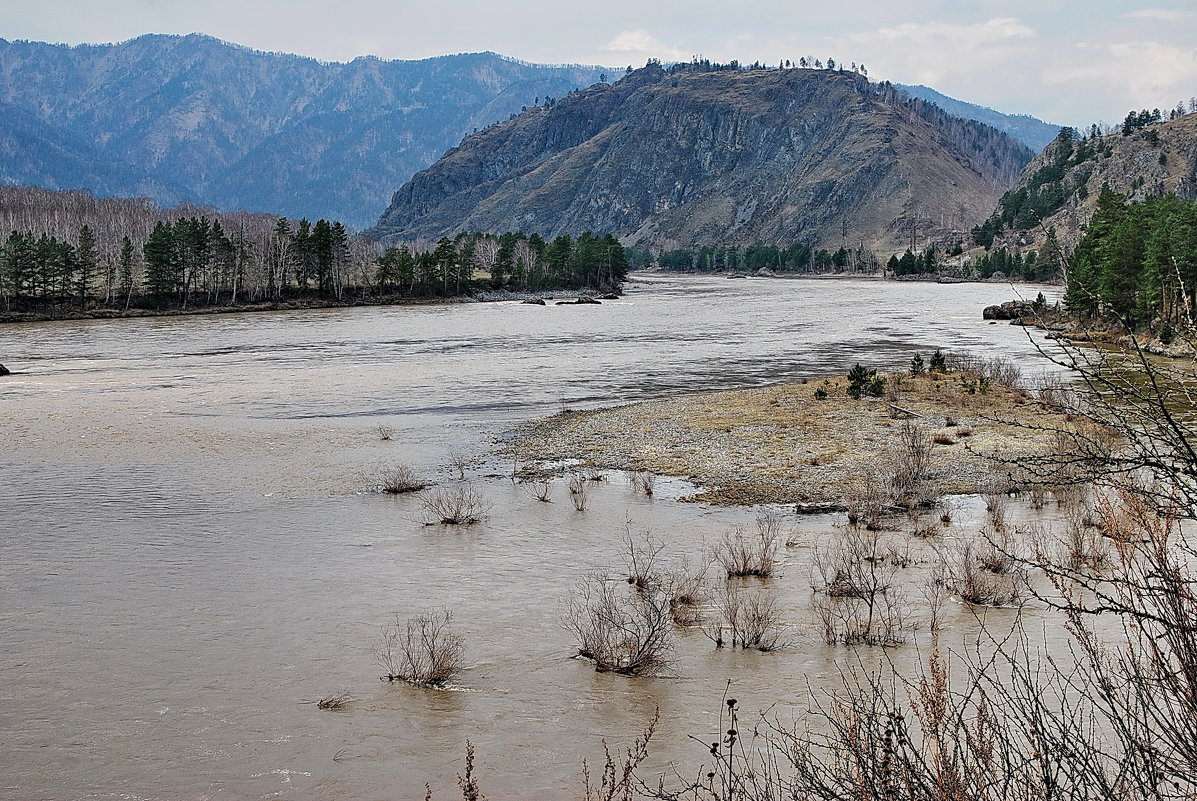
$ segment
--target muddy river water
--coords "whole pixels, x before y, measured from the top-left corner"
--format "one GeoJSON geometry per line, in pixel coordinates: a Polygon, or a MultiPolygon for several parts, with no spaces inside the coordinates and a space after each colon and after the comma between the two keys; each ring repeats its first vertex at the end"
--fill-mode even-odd
{"type": "MultiPolygon", "coordinates": [[[[982,322],[981,308],[1013,297],[1009,285],[654,277],[633,282],[625,298],[596,305],[466,304],[13,325],[0,328],[0,359],[15,373],[0,380],[0,799],[423,798],[427,782],[437,798],[454,798],[467,738],[475,745],[481,786],[490,798],[578,798],[581,759],[629,742],[657,707],[662,712],[651,767],[691,774],[701,761],[718,708],[728,680],[744,708],[788,717],[806,707],[810,692],[835,683],[854,651],[824,645],[811,619],[808,539],[836,524],[832,517],[803,519],[776,586],[783,596],[789,649],[770,653],[719,651],[698,631],[681,631],[671,675],[647,679],[600,674],[571,656],[571,637],[558,623],[563,600],[582,575],[619,562],[624,529],[651,530],[674,556],[699,560],[706,545],[756,512],[677,503],[685,484],[661,478],[652,500],[635,494],[619,475],[595,487],[588,509],[576,512],[559,486],[555,503],[539,503],[504,476],[511,466],[489,456],[494,440],[522,421],[570,407],[607,405],[701,389],[741,387],[841,373],[855,361],[897,370],[936,347],[1011,357],[1031,373],[1046,365],[1022,328],[982,322]],[[439,608],[450,609],[466,644],[467,670],[447,691],[380,683],[372,650],[389,620],[439,608]],[[492,505],[485,522],[463,529],[422,525],[418,498],[368,492],[380,467],[403,461],[443,483],[454,480],[450,454],[471,457],[465,473],[492,505]],[[356,697],[348,710],[329,712],[307,702],[342,689],[356,697]]],[[[980,513],[974,501],[958,499],[957,525],[967,527],[980,513]]],[[[970,626],[971,611],[949,607],[949,625],[970,626]]],[[[897,662],[917,659],[914,643],[890,651],[897,662]]]]}

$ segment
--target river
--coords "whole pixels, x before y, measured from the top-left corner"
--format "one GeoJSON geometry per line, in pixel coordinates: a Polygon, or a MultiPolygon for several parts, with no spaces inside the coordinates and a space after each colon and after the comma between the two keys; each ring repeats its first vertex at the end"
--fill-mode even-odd
{"type": "MultiPolygon", "coordinates": [[[[15,374],[1,379],[0,534],[0,796],[7,799],[422,798],[428,782],[437,798],[454,798],[467,738],[475,745],[481,788],[492,798],[578,798],[581,760],[630,742],[657,707],[662,715],[650,767],[693,772],[709,737],[728,680],[744,708],[790,715],[806,707],[810,688],[833,685],[854,651],[823,645],[809,619],[810,576],[799,546],[778,579],[792,648],[770,653],[718,651],[697,631],[681,632],[672,674],[654,679],[599,674],[571,656],[571,638],[558,624],[562,600],[584,574],[619,562],[624,529],[653,531],[674,555],[700,559],[704,547],[754,512],[675,503],[686,483],[662,479],[652,500],[633,494],[619,476],[596,487],[589,509],[577,513],[558,487],[557,503],[542,504],[504,477],[511,467],[489,456],[494,441],[519,422],[571,407],[610,405],[694,390],[752,386],[842,373],[855,361],[895,370],[937,347],[1012,358],[1031,373],[1045,365],[1023,328],[982,322],[981,308],[1012,298],[1009,285],[648,276],[631,283],[625,298],[596,305],[459,304],[8,325],[0,328],[0,358],[15,374]],[[423,690],[380,682],[372,651],[386,622],[444,607],[466,641],[467,671],[450,690],[423,690]],[[453,481],[451,454],[470,458],[466,473],[493,506],[485,522],[464,529],[422,525],[418,498],[369,492],[380,468],[403,461],[441,482],[453,481]],[[344,689],[356,697],[347,711],[322,711],[307,702],[344,689]]],[[[832,517],[792,523],[808,536],[832,527],[832,517]]],[[[980,512],[963,499],[957,517],[963,527],[980,512]]],[[[893,651],[898,661],[916,658],[908,645],[893,651]]],[[[970,612],[950,612],[965,626],[970,612]]]]}

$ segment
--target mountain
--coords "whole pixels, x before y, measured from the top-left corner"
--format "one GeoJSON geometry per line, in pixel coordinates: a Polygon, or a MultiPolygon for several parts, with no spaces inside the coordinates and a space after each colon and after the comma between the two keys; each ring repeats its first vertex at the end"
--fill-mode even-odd
{"type": "Polygon", "coordinates": [[[388,241],[449,235],[464,230],[521,230],[550,236],[587,230],[621,235],[625,243],[669,247],[702,244],[806,241],[823,246],[858,245],[895,250],[914,242],[956,237],[985,217],[1033,154],[1018,141],[986,125],[956,118],[887,84],[873,84],[856,73],[825,70],[733,70],[650,64],[611,85],[599,84],[474,134],[399,189],[372,234],[388,241]]]}
{"type": "Polygon", "coordinates": [[[1056,139],[1028,165],[1013,187],[1000,200],[991,216],[977,231],[978,243],[993,247],[1009,246],[1034,249],[1042,245],[1048,231],[1054,228],[1058,242],[1069,251],[1080,241],[1104,185],[1134,200],[1171,193],[1186,201],[1197,201],[1197,114],[1187,114],[1177,119],[1132,129],[1128,136],[1118,133],[1081,140],[1066,136],[1056,139]]]}
{"type": "Polygon", "coordinates": [[[1028,115],[1008,115],[990,108],[969,103],[943,95],[935,90],[922,85],[898,85],[897,86],[911,95],[936,105],[950,114],[984,123],[1013,136],[1036,152],[1040,152],[1056,137],[1062,126],[1048,123],[1028,115]]]}
{"type": "Polygon", "coordinates": [[[507,118],[547,96],[558,97],[599,80],[602,67],[530,65],[490,53],[463,54],[416,61],[386,61],[366,56],[347,63],[326,63],[299,56],[255,51],[198,34],[183,36],[147,35],[120,44],[68,46],[0,39],[0,182],[57,188],[82,188],[103,195],[147,195],[167,205],[187,200],[232,209],[266,210],[294,217],[336,218],[358,226],[372,223],[395,187],[432,162],[470,131],[507,118]]]}

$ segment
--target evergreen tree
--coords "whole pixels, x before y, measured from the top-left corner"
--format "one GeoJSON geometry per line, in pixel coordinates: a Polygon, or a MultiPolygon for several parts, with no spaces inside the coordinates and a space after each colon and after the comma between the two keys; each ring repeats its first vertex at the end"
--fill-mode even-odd
{"type": "Polygon", "coordinates": [[[143,247],[146,274],[145,283],[147,291],[155,298],[156,304],[160,307],[164,299],[180,289],[180,264],[174,229],[169,222],[158,222],[143,247]]]}

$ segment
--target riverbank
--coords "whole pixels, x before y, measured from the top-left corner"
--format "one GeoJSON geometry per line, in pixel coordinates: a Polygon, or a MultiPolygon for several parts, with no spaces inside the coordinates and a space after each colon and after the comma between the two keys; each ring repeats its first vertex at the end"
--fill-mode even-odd
{"type": "Polygon", "coordinates": [[[1039,306],[1021,299],[987,307],[983,311],[983,319],[993,322],[1008,321],[1010,325],[1027,326],[1050,332],[1049,338],[1071,343],[1084,343],[1109,346],[1129,352],[1140,352],[1175,359],[1197,359],[1197,343],[1192,336],[1169,329],[1164,334],[1164,329],[1131,332],[1118,322],[1096,317],[1083,318],[1058,307],[1039,306]]]}
{"type": "MultiPolygon", "coordinates": [[[[103,319],[129,319],[151,317],[168,317],[318,309],[388,306],[421,306],[486,302],[550,300],[598,295],[595,291],[573,289],[532,292],[512,292],[504,290],[482,290],[470,295],[439,297],[416,297],[397,295],[374,297],[356,297],[339,300],[315,297],[266,302],[156,309],[133,307],[128,309],[103,307],[82,311],[78,309],[56,310],[52,313],[36,312],[0,312],[0,324],[72,320],[103,319]]],[[[610,299],[615,296],[604,292],[600,297],[610,299]]]]}
{"type": "Polygon", "coordinates": [[[944,494],[980,493],[1008,486],[1018,461],[1048,451],[1050,436],[1044,431],[1067,426],[1067,419],[1044,408],[1020,389],[993,383],[981,394],[976,377],[961,373],[887,376],[888,397],[855,400],[847,396],[847,379],[695,394],[595,411],[565,412],[522,426],[503,450],[520,461],[524,477],[542,476],[560,469],[553,466],[572,459],[600,469],[641,470],[689,479],[701,489],[687,500],[724,505],[776,504],[841,505],[869,475],[878,473],[907,419],[933,440],[929,470],[944,494]]]}

